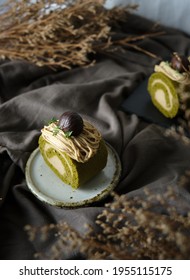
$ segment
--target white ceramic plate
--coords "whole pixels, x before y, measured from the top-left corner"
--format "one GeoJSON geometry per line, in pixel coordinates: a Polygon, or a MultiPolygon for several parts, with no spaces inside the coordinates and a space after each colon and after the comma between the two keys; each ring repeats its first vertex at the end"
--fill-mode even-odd
{"type": "Polygon", "coordinates": [[[98,201],[106,197],[116,186],[118,182],[120,176],[121,170],[121,165],[120,161],[116,152],[110,145],[106,144],[108,151],[108,159],[106,167],[95,177],[77,189],[73,189],[68,185],[62,182],[46,164],[42,157],[40,153],[39,148],[33,151],[28,160],[26,166],[26,180],[29,188],[34,195],[40,200],[54,206],[61,207],[67,207],[72,208],[76,207],[85,206],[98,201]]]}

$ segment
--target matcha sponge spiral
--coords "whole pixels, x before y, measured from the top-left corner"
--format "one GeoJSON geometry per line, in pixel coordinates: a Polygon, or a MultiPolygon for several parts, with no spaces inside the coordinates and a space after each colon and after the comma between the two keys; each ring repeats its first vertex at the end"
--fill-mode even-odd
{"type": "Polygon", "coordinates": [[[154,105],[164,116],[168,118],[172,118],[175,117],[178,111],[179,107],[179,103],[178,92],[180,87],[179,87],[178,83],[175,82],[168,78],[165,74],[161,73],[153,73],[150,77],[148,83],[148,92],[150,93],[151,99],[154,105]]]}

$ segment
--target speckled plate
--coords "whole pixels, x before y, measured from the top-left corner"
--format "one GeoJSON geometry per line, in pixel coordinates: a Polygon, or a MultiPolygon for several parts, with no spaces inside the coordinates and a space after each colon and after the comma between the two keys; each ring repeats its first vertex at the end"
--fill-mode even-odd
{"type": "Polygon", "coordinates": [[[108,159],[106,167],[95,177],[86,183],[75,190],[68,185],[63,183],[46,164],[43,159],[40,153],[39,148],[33,151],[28,160],[26,166],[26,180],[29,188],[34,195],[40,200],[54,206],[61,207],[66,207],[71,208],[85,206],[103,199],[115,188],[118,182],[121,172],[121,164],[118,156],[116,152],[110,144],[106,144],[108,151],[108,159]]]}

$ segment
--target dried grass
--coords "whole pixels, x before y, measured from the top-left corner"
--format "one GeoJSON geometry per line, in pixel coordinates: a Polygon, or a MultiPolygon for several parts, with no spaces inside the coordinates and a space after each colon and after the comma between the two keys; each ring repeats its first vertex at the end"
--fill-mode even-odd
{"type": "Polygon", "coordinates": [[[181,90],[179,94],[179,101],[180,105],[178,115],[177,115],[175,124],[169,129],[166,130],[165,135],[167,136],[171,136],[177,140],[180,141],[186,145],[190,145],[190,93],[189,95],[190,89],[190,85],[181,85],[181,90]]]}
{"type": "Polygon", "coordinates": [[[155,55],[141,48],[136,42],[150,36],[157,36],[161,33],[153,32],[138,36],[129,35],[121,40],[112,40],[115,28],[119,22],[126,21],[130,12],[136,9],[136,5],[127,6],[126,8],[117,7],[109,10],[104,8],[104,0],[88,0],[39,0],[34,3],[30,3],[30,0],[22,0],[18,1],[8,0],[4,5],[0,6],[0,59],[27,60],[39,66],[48,66],[55,69],[58,67],[69,69],[76,66],[84,66],[89,65],[95,62],[92,54],[103,51],[108,51],[113,46],[126,46],[130,47],[154,57],[155,55]]]}
{"type": "Polygon", "coordinates": [[[80,256],[86,259],[190,259],[190,246],[189,242],[190,226],[190,213],[183,208],[183,212],[172,205],[177,198],[172,188],[169,188],[165,195],[154,194],[146,189],[144,198],[136,196],[131,198],[126,195],[118,195],[114,194],[114,201],[106,205],[102,213],[97,218],[96,223],[100,229],[97,233],[91,226],[85,234],[81,234],[64,222],[39,228],[34,228],[28,225],[26,229],[30,236],[30,240],[33,242],[37,239],[41,242],[48,241],[50,236],[54,235],[57,239],[47,251],[43,250],[37,253],[35,257],[49,259],[63,259],[72,255],[74,251],[80,252],[80,256]]]}

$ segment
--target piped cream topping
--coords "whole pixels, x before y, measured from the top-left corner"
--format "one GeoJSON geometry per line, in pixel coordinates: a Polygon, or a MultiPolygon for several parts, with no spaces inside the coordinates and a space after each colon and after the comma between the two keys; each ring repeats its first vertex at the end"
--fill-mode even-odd
{"type": "Polygon", "coordinates": [[[159,65],[155,65],[155,69],[154,67],[155,72],[160,72],[164,74],[172,80],[177,82],[180,83],[186,84],[190,84],[190,74],[187,72],[180,73],[178,72],[170,66],[171,65],[167,62],[162,61],[159,65]]]}
{"type": "Polygon", "coordinates": [[[88,122],[84,120],[83,123],[84,123],[83,130],[78,136],[74,137],[75,136],[67,137],[66,137],[64,132],[60,129],[58,129],[57,133],[54,133],[57,128],[57,124],[55,123],[51,123],[50,125],[46,126],[41,130],[43,138],[57,149],[68,154],[71,158],[79,162],[85,162],[95,155],[99,147],[99,145],[101,138],[102,138],[100,133],[93,125],[88,122]]]}

